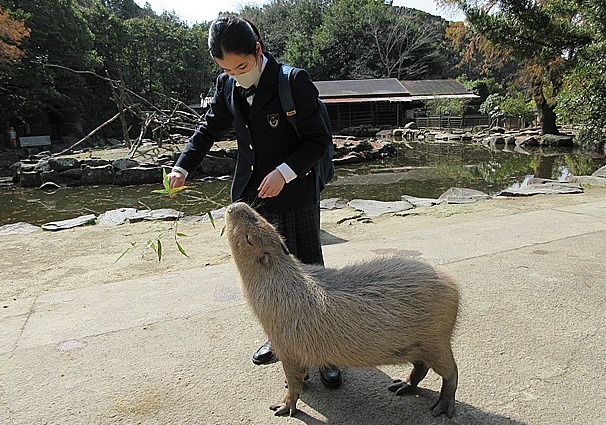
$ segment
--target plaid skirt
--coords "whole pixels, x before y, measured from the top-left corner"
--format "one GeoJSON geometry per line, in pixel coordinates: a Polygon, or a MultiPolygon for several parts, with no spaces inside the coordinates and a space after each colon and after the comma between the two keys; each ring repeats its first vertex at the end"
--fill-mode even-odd
{"type": "Polygon", "coordinates": [[[253,201],[252,205],[263,217],[275,227],[278,232],[285,240],[286,245],[290,252],[302,262],[308,264],[324,265],[323,255],[321,246],[320,235],[320,208],[319,203],[310,204],[293,211],[283,212],[269,212],[264,209],[263,205],[255,206],[253,201]]]}

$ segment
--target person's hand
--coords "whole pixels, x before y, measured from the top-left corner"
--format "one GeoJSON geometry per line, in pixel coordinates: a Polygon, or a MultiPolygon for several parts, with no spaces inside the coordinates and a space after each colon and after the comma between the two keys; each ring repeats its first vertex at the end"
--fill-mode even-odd
{"type": "Polygon", "coordinates": [[[277,196],[281,191],[285,184],[285,180],[282,174],[277,170],[272,170],[263,180],[258,189],[259,193],[258,196],[261,198],[268,198],[277,196]]]}
{"type": "MultiPolygon", "coordinates": [[[[184,185],[185,181],[185,176],[181,173],[177,171],[172,171],[167,175],[169,183],[169,188],[172,189],[180,187],[184,185]]],[[[176,196],[174,194],[170,196],[172,197],[176,196]]]]}

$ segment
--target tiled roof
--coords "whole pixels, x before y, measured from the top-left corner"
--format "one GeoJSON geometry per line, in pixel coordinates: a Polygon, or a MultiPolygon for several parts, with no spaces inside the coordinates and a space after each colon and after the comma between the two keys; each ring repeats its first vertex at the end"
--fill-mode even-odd
{"type": "Polygon", "coordinates": [[[386,79],[347,80],[325,81],[317,81],[314,83],[318,89],[322,99],[345,98],[355,99],[356,98],[400,98],[412,96],[430,96],[469,95],[473,96],[473,93],[467,90],[463,84],[454,79],[442,80],[404,80],[400,81],[394,78],[386,79]]]}

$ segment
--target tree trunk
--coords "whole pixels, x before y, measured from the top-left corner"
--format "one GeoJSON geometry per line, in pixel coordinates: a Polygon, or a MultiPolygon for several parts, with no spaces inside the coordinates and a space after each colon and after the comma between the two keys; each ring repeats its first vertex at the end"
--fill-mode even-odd
{"type": "Polygon", "coordinates": [[[555,135],[560,134],[556,124],[556,115],[554,110],[555,106],[550,105],[545,97],[543,90],[543,81],[542,76],[538,75],[533,78],[532,85],[532,91],[534,100],[537,108],[539,121],[541,128],[541,134],[553,134],[555,135]]]}

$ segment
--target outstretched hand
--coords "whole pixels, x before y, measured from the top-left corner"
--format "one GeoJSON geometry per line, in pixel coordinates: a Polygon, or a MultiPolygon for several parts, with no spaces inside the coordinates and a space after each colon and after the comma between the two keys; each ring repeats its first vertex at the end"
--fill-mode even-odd
{"type": "Polygon", "coordinates": [[[268,198],[278,196],[285,184],[285,180],[282,174],[277,170],[272,170],[263,180],[258,188],[259,194],[258,193],[259,198],[268,198]]]}

